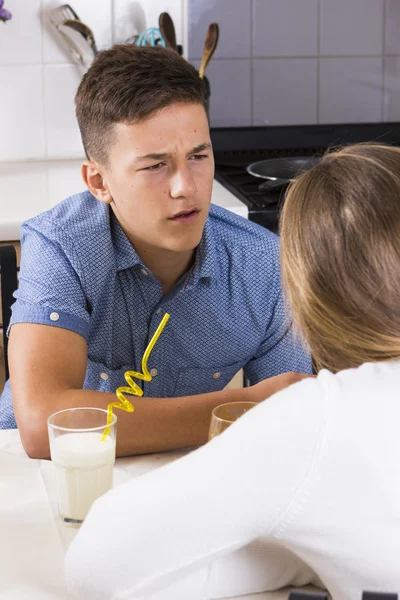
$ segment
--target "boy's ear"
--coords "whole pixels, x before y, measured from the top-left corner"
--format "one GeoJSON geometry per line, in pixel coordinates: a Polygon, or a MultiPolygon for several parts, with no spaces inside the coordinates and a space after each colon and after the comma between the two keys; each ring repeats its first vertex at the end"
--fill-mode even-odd
{"type": "Polygon", "coordinates": [[[113,199],[103,175],[104,168],[96,162],[87,160],[82,165],[81,171],[82,177],[91,194],[100,201],[110,205],[113,199]]]}

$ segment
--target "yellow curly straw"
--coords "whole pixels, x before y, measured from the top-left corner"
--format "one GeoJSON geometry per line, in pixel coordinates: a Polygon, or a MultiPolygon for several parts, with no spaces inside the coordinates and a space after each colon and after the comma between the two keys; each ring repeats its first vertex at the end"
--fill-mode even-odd
{"type": "MultiPolygon", "coordinates": [[[[170,317],[170,313],[166,313],[156,330],[144,353],[142,360],[142,374],[134,371],[126,371],[124,375],[126,381],[129,387],[123,386],[117,388],[116,393],[119,402],[115,401],[108,404],[107,411],[107,424],[110,424],[112,420],[112,408],[119,408],[128,412],[133,412],[135,407],[125,398],[124,393],[140,397],[143,395],[143,391],[132,378],[133,377],[149,382],[153,379],[149,372],[147,366],[147,362],[151,352],[170,317]]],[[[111,428],[107,427],[103,434],[101,441],[105,440],[111,428]]]]}

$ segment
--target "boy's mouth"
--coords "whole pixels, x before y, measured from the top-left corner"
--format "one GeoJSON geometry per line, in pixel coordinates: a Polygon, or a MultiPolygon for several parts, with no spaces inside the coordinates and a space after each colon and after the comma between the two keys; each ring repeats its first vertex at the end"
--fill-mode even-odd
{"type": "Polygon", "coordinates": [[[190,209],[192,210],[187,210],[177,213],[172,217],[168,219],[174,222],[185,223],[191,223],[195,221],[198,217],[200,210],[196,209],[190,209]]]}

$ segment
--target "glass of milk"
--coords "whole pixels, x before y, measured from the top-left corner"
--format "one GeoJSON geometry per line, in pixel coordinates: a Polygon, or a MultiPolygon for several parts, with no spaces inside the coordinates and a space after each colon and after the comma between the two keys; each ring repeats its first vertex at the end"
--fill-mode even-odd
{"type": "Polygon", "coordinates": [[[99,408],[83,408],[65,409],[51,415],[48,420],[48,425],[51,459],[55,466],[56,481],[59,513],[61,518],[66,524],[78,526],[83,522],[93,502],[112,487],[113,479],[113,470],[116,453],[116,426],[117,418],[114,414],[111,424],[107,426],[107,411],[99,408]],[[108,434],[102,442],[102,436],[108,428],[108,434]]]}

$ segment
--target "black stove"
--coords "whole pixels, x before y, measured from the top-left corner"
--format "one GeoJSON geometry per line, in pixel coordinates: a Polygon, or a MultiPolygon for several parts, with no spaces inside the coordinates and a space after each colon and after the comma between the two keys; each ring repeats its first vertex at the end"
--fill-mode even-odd
{"type": "Polygon", "coordinates": [[[214,177],[248,207],[248,218],[275,232],[278,230],[280,208],[284,199],[285,188],[272,191],[266,191],[263,187],[264,181],[247,173],[246,168],[251,163],[269,158],[322,155],[327,149],[351,143],[373,141],[400,145],[400,123],[379,123],[295,126],[227,128],[211,128],[211,136],[214,152],[216,173],[214,177]]]}

